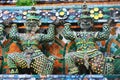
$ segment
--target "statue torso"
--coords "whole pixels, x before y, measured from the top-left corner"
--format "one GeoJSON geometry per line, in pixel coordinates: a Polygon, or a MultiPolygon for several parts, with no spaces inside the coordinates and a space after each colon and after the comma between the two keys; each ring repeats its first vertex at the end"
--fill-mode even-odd
{"type": "Polygon", "coordinates": [[[28,34],[24,33],[26,34],[20,34],[20,37],[19,35],[21,42],[21,43],[23,47],[23,49],[38,49],[37,45],[38,46],[39,45],[38,36],[39,38],[38,34],[28,34]]]}
{"type": "Polygon", "coordinates": [[[76,39],[75,40],[77,48],[77,51],[80,51],[91,50],[95,49],[95,45],[94,40],[95,32],[87,32],[83,31],[85,32],[76,32],[76,39]]]}

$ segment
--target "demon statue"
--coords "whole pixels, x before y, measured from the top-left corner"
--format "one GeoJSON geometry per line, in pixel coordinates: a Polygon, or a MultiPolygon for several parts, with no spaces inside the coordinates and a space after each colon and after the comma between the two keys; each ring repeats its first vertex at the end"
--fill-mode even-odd
{"type": "Polygon", "coordinates": [[[28,17],[24,25],[26,28],[26,32],[24,33],[19,33],[17,29],[17,25],[15,24],[11,25],[13,26],[10,30],[9,36],[11,36],[9,37],[16,41],[19,41],[23,47],[23,49],[21,53],[16,52],[8,55],[8,65],[10,69],[10,73],[14,74],[18,73],[25,74],[23,73],[32,74],[39,74],[43,75],[50,74],[52,73],[54,58],[53,56],[46,57],[43,53],[38,47],[39,43],[48,42],[53,41],[54,39],[54,25],[50,24],[49,27],[47,34],[40,33],[36,33],[36,32],[39,28],[40,24],[40,22],[35,12],[36,12],[34,7],[32,7],[32,9],[29,13],[32,15],[28,17]]]}
{"type": "Polygon", "coordinates": [[[68,66],[68,74],[81,74],[83,73],[79,72],[79,67],[77,67],[83,65],[87,68],[86,69],[90,70],[90,73],[96,74],[94,73],[101,74],[105,71],[103,71],[104,67],[105,59],[102,53],[103,52],[98,51],[98,49],[96,49],[95,45],[95,41],[98,40],[104,40],[108,38],[109,36],[109,24],[103,24],[103,28],[102,31],[90,31],[90,29],[91,29],[93,25],[92,21],[93,21],[91,17],[87,14],[89,14],[89,11],[86,4],[85,3],[82,7],[82,14],[80,15],[79,26],[80,26],[82,30],[77,32],[74,32],[70,30],[70,25],[69,23],[65,23],[64,26],[65,26],[63,30],[63,34],[65,38],[70,40],[74,40],[76,44],[76,50],[75,52],[71,52],[67,54],[66,54],[65,58],[66,66],[68,66]]]}

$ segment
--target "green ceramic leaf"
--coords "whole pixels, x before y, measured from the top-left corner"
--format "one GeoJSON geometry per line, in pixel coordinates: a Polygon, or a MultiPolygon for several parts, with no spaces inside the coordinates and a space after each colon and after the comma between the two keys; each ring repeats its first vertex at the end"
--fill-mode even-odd
{"type": "Polygon", "coordinates": [[[94,13],[95,16],[98,16],[99,13],[94,13]]]}
{"type": "Polygon", "coordinates": [[[110,16],[108,15],[104,15],[103,18],[106,19],[110,18],[110,16]]]}
{"type": "Polygon", "coordinates": [[[111,11],[107,8],[104,8],[103,10],[104,12],[108,12],[111,11]]]}

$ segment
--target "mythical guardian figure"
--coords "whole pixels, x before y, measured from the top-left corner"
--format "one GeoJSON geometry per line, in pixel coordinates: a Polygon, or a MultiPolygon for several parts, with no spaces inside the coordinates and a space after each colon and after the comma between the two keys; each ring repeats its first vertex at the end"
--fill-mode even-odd
{"type": "Polygon", "coordinates": [[[103,25],[102,31],[90,31],[90,27],[91,29],[93,25],[93,20],[89,15],[89,11],[86,4],[85,3],[82,7],[82,12],[80,16],[79,25],[82,30],[80,31],[74,32],[76,31],[71,31],[70,26],[70,24],[69,23],[65,23],[64,26],[65,26],[63,30],[63,34],[65,38],[70,40],[74,40],[76,44],[76,49],[78,49],[74,52],[67,53],[65,56],[65,60],[67,67],[68,65],[68,70],[69,74],[79,74],[79,66],[83,65],[89,70],[91,71],[89,72],[101,74],[105,71],[103,71],[105,62],[105,59],[102,52],[101,52],[97,49],[96,49],[95,45],[95,41],[100,40],[104,40],[108,39],[110,31],[109,33],[109,24],[106,23],[104,24],[103,25]]]}
{"type": "Polygon", "coordinates": [[[26,33],[19,33],[17,29],[17,25],[15,24],[11,25],[13,26],[10,30],[9,37],[16,41],[20,42],[23,47],[23,49],[21,53],[16,52],[14,53],[9,54],[8,57],[8,65],[10,69],[10,73],[14,74],[18,73],[25,74],[23,73],[32,74],[40,74],[42,75],[51,74],[53,69],[54,57],[52,56],[46,57],[43,53],[38,47],[39,43],[48,42],[53,41],[54,39],[54,28],[55,26],[51,24],[50,23],[49,28],[47,34],[40,33],[36,33],[37,30],[39,30],[39,27],[41,23],[40,22],[37,16],[36,17],[35,9],[36,11],[35,7],[32,7],[32,10],[28,12],[32,15],[30,16],[29,16],[24,24],[24,25],[26,29],[26,33]]]}

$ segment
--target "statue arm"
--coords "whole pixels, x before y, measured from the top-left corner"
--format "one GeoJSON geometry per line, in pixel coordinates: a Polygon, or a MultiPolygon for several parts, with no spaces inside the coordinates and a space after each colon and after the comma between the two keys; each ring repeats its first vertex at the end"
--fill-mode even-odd
{"type": "Polygon", "coordinates": [[[95,35],[95,39],[98,40],[105,40],[109,38],[110,30],[110,28],[108,24],[103,24],[103,30],[101,32],[97,32],[95,35]]]}
{"type": "Polygon", "coordinates": [[[15,64],[13,55],[11,54],[9,54],[7,58],[8,59],[7,63],[9,67],[10,71],[11,74],[15,74],[18,73],[17,65],[15,64]]]}
{"type": "Polygon", "coordinates": [[[47,34],[40,34],[39,39],[39,41],[44,42],[42,41],[48,42],[53,41],[55,36],[55,26],[51,24],[50,24],[48,29],[47,34]]]}
{"type": "Polygon", "coordinates": [[[13,27],[10,29],[9,36],[11,38],[14,40],[19,39],[19,35],[16,24],[13,24],[13,27]]]}
{"type": "Polygon", "coordinates": [[[0,46],[2,46],[2,43],[3,45],[5,34],[6,36],[4,29],[4,25],[0,24],[0,46]]]}
{"type": "Polygon", "coordinates": [[[65,26],[63,30],[63,34],[66,39],[73,40],[75,39],[75,35],[74,34],[71,30],[70,28],[70,24],[68,23],[64,24],[64,26],[65,26]]]}

